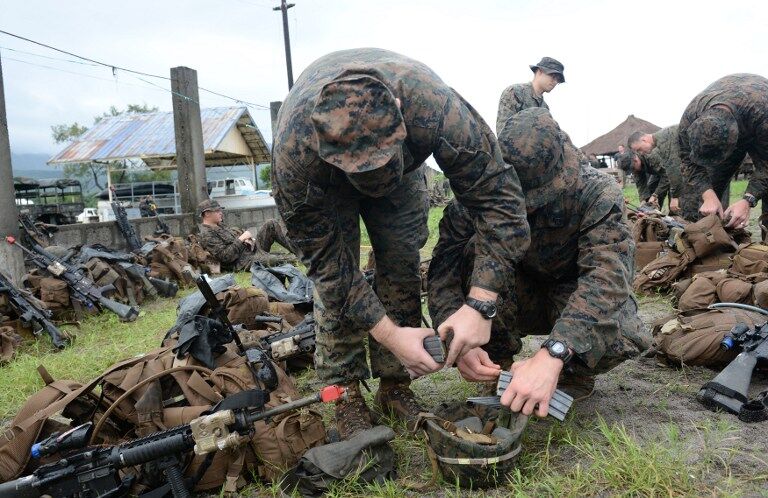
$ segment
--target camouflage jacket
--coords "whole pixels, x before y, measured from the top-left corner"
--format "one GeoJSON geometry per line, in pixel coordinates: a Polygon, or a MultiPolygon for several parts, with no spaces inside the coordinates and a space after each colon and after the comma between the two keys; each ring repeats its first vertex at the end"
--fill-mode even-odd
{"type": "Polygon", "coordinates": [[[532,82],[527,83],[511,85],[504,90],[500,98],[497,116],[496,127],[497,134],[499,133],[508,119],[513,115],[527,108],[538,107],[549,108],[544,100],[543,96],[536,96],[534,92],[532,82]]]}
{"type": "Polygon", "coordinates": [[[649,162],[653,171],[658,171],[662,178],[663,185],[657,188],[657,196],[659,197],[668,190],[670,197],[675,198],[679,198],[682,190],[682,183],[680,157],[678,139],[678,125],[674,125],[669,127],[664,128],[653,134],[655,145],[653,149],[647,156],[649,162]]]}
{"type": "MultiPolygon", "coordinates": [[[[366,282],[354,257],[358,251],[345,245],[344,231],[352,229],[339,224],[335,211],[340,194],[353,189],[343,172],[319,158],[311,116],[316,100],[325,84],[342,75],[362,73],[373,76],[385,84],[400,101],[407,134],[403,148],[406,170],[414,170],[431,154],[449,180],[454,194],[469,211],[477,236],[478,252],[471,284],[495,291],[506,285],[507,274],[526,249],[529,235],[524,206],[524,200],[516,172],[503,162],[494,133],[473,108],[424,64],[390,51],[367,48],[335,52],[318,59],[304,70],[289,93],[278,114],[274,143],[272,177],[276,202],[288,230],[289,237],[295,244],[326,309],[344,315],[362,330],[369,330],[385,315],[385,309],[373,290],[366,282]]],[[[408,220],[393,220],[404,224],[408,220]]]]}
{"type": "Polygon", "coordinates": [[[642,166],[639,172],[632,171],[633,178],[638,191],[640,202],[645,201],[653,194],[660,198],[669,191],[669,182],[664,170],[659,168],[659,163],[656,161],[651,161],[647,155],[639,154],[642,166]]]}
{"type": "Polygon", "coordinates": [[[199,229],[199,241],[203,248],[210,253],[213,259],[219,262],[224,270],[231,271],[239,269],[239,262],[240,258],[249,253],[248,246],[237,238],[243,233],[241,229],[231,228],[222,223],[217,227],[201,224],[198,225],[199,229]]]}
{"type": "MultiPolygon", "coordinates": [[[[609,346],[619,337],[620,329],[631,324],[619,323],[622,310],[634,298],[631,287],[633,279],[635,246],[623,212],[623,198],[621,190],[614,179],[588,166],[581,166],[578,181],[554,201],[528,215],[531,232],[531,245],[515,270],[538,282],[558,283],[577,280],[577,287],[552,329],[550,337],[566,341],[588,365],[596,364],[609,346]]],[[[461,273],[465,262],[477,249],[473,244],[475,235],[465,209],[455,201],[449,204],[440,223],[440,237],[430,265],[429,299],[435,327],[463,304],[465,298],[461,273]]],[[[638,317],[632,312],[638,323],[630,326],[641,328],[638,317]]]]}
{"type": "Polygon", "coordinates": [[[731,110],[738,122],[739,135],[736,150],[750,154],[755,166],[754,173],[749,182],[746,190],[759,199],[768,194],[768,79],[758,75],[741,73],[726,76],[714,82],[692,100],[686,109],[680,121],[678,137],[683,179],[687,182],[695,186],[702,191],[713,187],[706,168],[693,163],[690,159],[691,144],[688,130],[690,125],[703,113],[714,106],[724,106],[731,110]]]}

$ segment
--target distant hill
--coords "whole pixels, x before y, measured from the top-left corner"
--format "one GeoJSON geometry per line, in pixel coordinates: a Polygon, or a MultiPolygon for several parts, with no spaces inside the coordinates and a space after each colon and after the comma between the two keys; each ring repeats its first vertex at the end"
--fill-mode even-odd
{"type": "Polygon", "coordinates": [[[50,156],[46,154],[29,153],[27,154],[18,154],[11,152],[11,159],[14,176],[20,176],[29,177],[37,179],[50,178],[59,178],[63,177],[63,172],[61,167],[56,167],[48,166],[46,163],[50,156]]]}

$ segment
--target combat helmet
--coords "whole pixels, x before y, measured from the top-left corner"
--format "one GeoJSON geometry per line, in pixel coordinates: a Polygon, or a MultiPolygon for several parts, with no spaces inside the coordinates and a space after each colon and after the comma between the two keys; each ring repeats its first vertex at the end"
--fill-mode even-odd
{"type": "Polygon", "coordinates": [[[505,484],[517,465],[517,461],[521,448],[521,437],[529,417],[518,413],[503,412],[497,408],[469,406],[465,403],[448,403],[441,405],[431,413],[421,415],[420,427],[424,430],[427,438],[429,457],[448,483],[457,483],[460,487],[473,489],[491,487],[505,484]]]}

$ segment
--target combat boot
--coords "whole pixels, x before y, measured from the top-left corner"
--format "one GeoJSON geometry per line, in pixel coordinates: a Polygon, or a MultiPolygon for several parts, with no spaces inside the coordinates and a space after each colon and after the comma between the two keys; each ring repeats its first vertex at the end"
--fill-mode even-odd
{"type": "Polygon", "coordinates": [[[558,383],[557,388],[564,392],[572,397],[574,402],[583,400],[588,398],[593,394],[595,386],[595,376],[589,374],[567,373],[561,373],[558,383]]]}
{"type": "Polygon", "coordinates": [[[376,409],[385,415],[389,415],[405,423],[409,431],[415,428],[419,413],[424,411],[417,401],[413,392],[410,388],[410,380],[398,381],[390,379],[381,379],[379,388],[375,396],[374,402],[376,409]]]}
{"type": "Polygon", "coordinates": [[[348,398],[336,403],[334,418],[341,440],[347,440],[359,432],[364,430],[371,429],[373,426],[370,412],[361,393],[358,380],[342,386],[347,389],[348,398]]]}

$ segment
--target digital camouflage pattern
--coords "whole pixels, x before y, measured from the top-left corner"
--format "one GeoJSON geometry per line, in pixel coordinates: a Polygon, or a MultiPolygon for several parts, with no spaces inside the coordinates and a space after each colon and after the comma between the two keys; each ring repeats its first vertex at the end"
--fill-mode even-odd
{"type": "Polygon", "coordinates": [[[726,76],[716,81],[695,97],[687,107],[680,121],[678,137],[683,181],[685,186],[682,205],[686,218],[698,218],[697,211],[702,201],[701,194],[708,189],[712,189],[721,197],[748,152],[754,163],[754,173],[751,177],[746,191],[758,198],[766,197],[768,193],[768,79],[758,75],[741,73],[726,76]],[[730,127],[695,126],[696,121],[703,117],[716,117],[726,122],[733,117],[738,128],[738,136],[734,144],[721,137],[731,136],[730,127]],[[720,160],[708,165],[697,163],[691,155],[696,152],[712,161],[720,155],[720,160]],[[722,151],[730,152],[723,158],[722,151]],[[705,131],[715,136],[706,136],[705,131]]]}
{"type": "Polygon", "coordinates": [[[657,196],[661,199],[661,194],[668,194],[672,198],[679,198],[682,191],[682,186],[681,165],[678,140],[678,125],[674,125],[669,127],[664,128],[653,134],[654,142],[654,147],[651,152],[647,155],[648,162],[651,163],[651,169],[659,172],[660,180],[660,185],[656,188],[657,196]]]}
{"type": "Polygon", "coordinates": [[[661,205],[669,188],[664,187],[660,174],[656,172],[657,163],[651,163],[646,155],[640,154],[631,151],[627,151],[619,156],[619,167],[628,174],[631,173],[638,192],[639,199],[644,202],[655,193],[656,193],[661,205]],[[641,167],[640,171],[634,171],[632,164],[632,158],[637,155],[641,162],[641,167]]]}
{"type": "Polygon", "coordinates": [[[231,228],[222,223],[222,224],[216,227],[199,223],[199,241],[203,248],[210,253],[214,260],[218,261],[221,265],[222,270],[231,271],[244,271],[250,268],[252,254],[249,247],[242,241],[237,238],[244,232],[236,228],[231,228]]]}
{"type": "MultiPolygon", "coordinates": [[[[615,180],[588,166],[579,166],[574,145],[565,142],[562,167],[568,171],[571,183],[557,187],[558,195],[545,205],[529,211],[528,219],[531,229],[531,243],[522,260],[515,266],[509,286],[501,291],[498,301],[498,316],[493,320],[491,341],[485,348],[494,360],[506,366],[521,348],[521,337],[528,335],[544,335],[567,342],[575,352],[577,360],[569,363],[567,368],[573,370],[581,366],[594,372],[604,371],[637,354],[650,344],[650,337],[637,314],[637,304],[631,290],[634,270],[634,243],[623,212],[623,195],[615,180]]],[[[429,269],[429,308],[435,327],[463,304],[467,289],[467,276],[471,270],[475,235],[465,208],[455,201],[447,207],[440,225],[440,235],[429,269]]],[[[499,143],[504,151],[506,138],[502,136],[499,143]]],[[[539,163],[528,167],[541,168],[539,163]]]]}
{"type": "Polygon", "coordinates": [[[259,228],[255,237],[259,248],[266,252],[270,252],[271,247],[275,243],[296,254],[294,247],[287,235],[287,229],[284,222],[280,218],[268,220],[259,228]]]}
{"type": "Polygon", "coordinates": [[[543,95],[537,96],[534,91],[532,82],[517,84],[509,86],[502,92],[499,103],[496,125],[496,130],[499,135],[504,125],[509,118],[522,110],[535,107],[539,108],[550,109],[544,100],[543,95]]]}
{"type": "MultiPolygon", "coordinates": [[[[275,199],[291,240],[301,254],[309,276],[315,282],[318,329],[316,360],[318,373],[323,382],[347,382],[368,377],[364,346],[365,335],[386,313],[401,326],[418,326],[420,319],[419,249],[426,242],[428,197],[421,164],[431,153],[451,183],[452,190],[468,211],[477,234],[478,255],[475,261],[471,284],[490,289],[501,289],[514,262],[523,254],[528,236],[522,193],[514,170],[503,163],[494,134],[474,109],[425,65],[407,57],[381,49],[357,49],[331,53],[312,63],[300,76],[279,111],[275,135],[272,174],[275,199]],[[366,75],[364,88],[375,80],[401,102],[399,112],[407,133],[397,156],[402,156],[402,178],[393,189],[377,197],[361,194],[361,185],[389,184],[398,173],[397,168],[381,167],[359,173],[350,173],[321,159],[314,111],[323,90],[335,81],[355,79],[366,75]],[[374,288],[367,284],[359,268],[359,220],[363,218],[378,260],[374,288]]],[[[373,374],[386,375],[406,374],[403,368],[374,341],[370,341],[373,374]]],[[[351,136],[364,136],[364,121],[347,120],[351,136]]],[[[351,89],[352,107],[367,100],[351,89]]],[[[333,92],[339,109],[347,108],[339,92],[333,92]]],[[[362,145],[361,140],[339,137],[340,141],[362,145]]],[[[322,133],[330,137],[343,132],[338,128],[322,133]]],[[[357,154],[350,161],[365,161],[364,154],[357,154]]],[[[381,138],[375,132],[369,149],[381,138]]]]}

